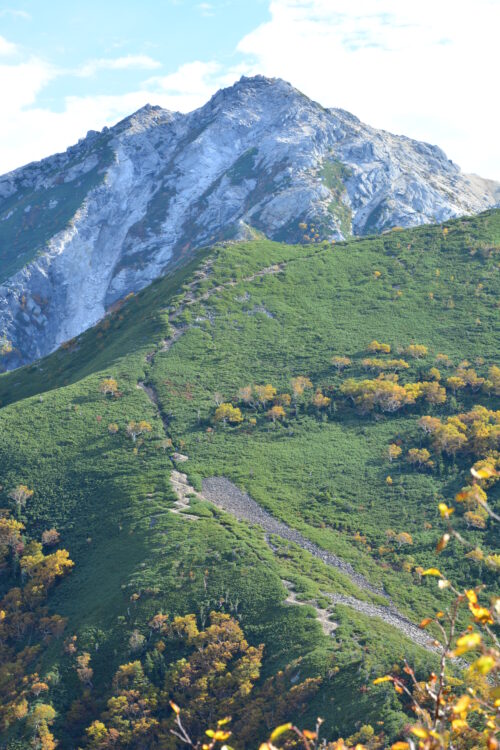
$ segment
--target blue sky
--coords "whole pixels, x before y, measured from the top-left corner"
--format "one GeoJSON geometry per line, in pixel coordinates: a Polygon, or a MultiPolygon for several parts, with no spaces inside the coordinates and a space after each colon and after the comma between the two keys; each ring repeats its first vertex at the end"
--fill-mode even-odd
{"type": "Polygon", "coordinates": [[[211,60],[215,53],[222,66],[234,66],[241,56],[235,49],[243,35],[269,18],[268,3],[263,0],[244,2],[236,0],[213,0],[209,2],[198,2],[194,0],[142,0],[138,2],[123,0],[87,0],[80,2],[57,0],[0,1],[0,34],[21,49],[46,61],[63,72],[41,91],[37,102],[55,109],[62,109],[68,92],[75,96],[125,93],[141,85],[146,70],[173,72],[182,65],[195,60],[211,60]],[[120,71],[101,68],[98,75],[74,76],[87,61],[124,58],[128,56],[137,58],[138,63],[120,71]],[[139,57],[144,57],[142,66],[139,57]]]}
{"type": "Polygon", "coordinates": [[[497,135],[500,112],[496,94],[497,35],[500,19],[500,0],[341,0],[123,0],[43,0],[0,0],[0,173],[67,147],[90,129],[97,129],[115,122],[147,102],[186,112],[202,104],[220,87],[229,85],[242,76],[258,73],[285,78],[321,104],[346,108],[370,124],[440,145],[463,169],[500,180],[500,152],[497,135]]]}

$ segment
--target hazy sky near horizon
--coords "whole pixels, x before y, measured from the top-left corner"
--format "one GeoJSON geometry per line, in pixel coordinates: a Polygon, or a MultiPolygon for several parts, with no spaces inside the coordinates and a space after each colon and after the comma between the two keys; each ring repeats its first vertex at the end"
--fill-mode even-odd
{"type": "Polygon", "coordinates": [[[67,148],[90,130],[110,125],[149,102],[184,112],[202,105],[218,88],[232,84],[242,75],[260,74],[282,77],[325,106],[346,108],[369,124],[439,145],[463,170],[500,180],[499,99],[497,94],[500,0],[265,0],[84,0],[0,0],[0,173],[67,148]]]}

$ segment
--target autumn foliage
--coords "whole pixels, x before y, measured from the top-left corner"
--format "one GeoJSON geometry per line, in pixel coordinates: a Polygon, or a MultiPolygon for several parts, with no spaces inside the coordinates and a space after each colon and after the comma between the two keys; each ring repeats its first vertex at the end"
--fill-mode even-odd
{"type": "MultiPolygon", "coordinates": [[[[500,625],[500,597],[484,592],[484,587],[462,588],[455,586],[438,567],[423,570],[421,575],[438,579],[438,587],[450,589],[453,595],[451,602],[445,610],[423,619],[419,626],[424,629],[432,628],[436,635],[435,645],[440,654],[440,668],[438,673],[431,673],[426,680],[418,680],[412,667],[406,661],[403,671],[379,677],[373,683],[378,684],[391,683],[398,695],[407,700],[416,717],[416,722],[409,726],[407,741],[399,741],[392,746],[393,750],[416,748],[420,750],[435,750],[477,748],[497,750],[500,730],[498,677],[500,673],[500,646],[494,627],[500,625]],[[462,679],[454,679],[447,669],[449,661],[462,659],[462,679]],[[457,632],[459,615],[464,608],[469,611],[470,624],[465,630],[457,632]],[[463,656],[468,660],[464,665],[463,656]]],[[[466,547],[470,545],[456,530],[452,523],[454,508],[441,502],[438,509],[448,528],[437,543],[436,551],[439,555],[453,538],[466,547]]],[[[487,514],[495,515],[488,506],[486,494],[481,486],[499,475],[491,466],[472,470],[472,476],[482,495],[482,506],[487,514]]],[[[473,548],[471,552],[480,557],[480,550],[473,548]]]]}
{"type": "Polygon", "coordinates": [[[120,665],[113,681],[113,692],[100,718],[93,721],[86,731],[86,747],[96,750],[112,747],[141,748],[177,748],[181,744],[197,746],[215,740],[212,746],[229,738],[234,730],[240,745],[250,746],[261,732],[271,730],[276,720],[282,720],[291,712],[299,715],[319,686],[319,680],[309,679],[290,686],[290,674],[281,672],[267,679],[257,688],[263,657],[263,645],[250,647],[238,622],[227,614],[212,611],[209,626],[200,631],[195,614],[171,618],[159,612],[149,623],[148,648],[143,658],[120,665]],[[172,661],[167,660],[171,649],[184,651],[185,657],[172,661]],[[182,712],[182,723],[177,719],[182,712]]]}
{"type": "Polygon", "coordinates": [[[241,410],[229,403],[221,403],[217,408],[215,412],[214,419],[215,422],[221,422],[224,424],[228,423],[232,424],[236,424],[243,421],[241,410]]]}
{"type": "Polygon", "coordinates": [[[138,436],[152,431],[152,427],[150,423],[145,420],[141,420],[137,422],[135,421],[130,421],[127,426],[126,430],[128,437],[129,435],[132,439],[134,443],[138,436]]]}
{"type": "MultiPolygon", "coordinates": [[[[57,746],[50,729],[57,713],[49,703],[40,700],[49,690],[49,685],[39,678],[34,666],[45,647],[54,639],[61,635],[65,626],[65,620],[56,614],[49,613],[46,604],[48,593],[55,583],[71,571],[73,564],[66,549],[59,549],[49,554],[44,554],[42,543],[26,538],[24,525],[7,514],[0,518],[0,573],[5,573],[14,584],[4,595],[0,602],[0,732],[18,723],[23,724],[25,732],[32,737],[33,747],[49,750],[57,746]]],[[[46,546],[55,546],[59,539],[56,529],[45,532],[42,538],[46,546]]]]}
{"type": "Polygon", "coordinates": [[[117,381],[113,378],[105,378],[100,381],[99,387],[99,391],[104,395],[109,395],[115,397],[119,395],[119,390],[117,381]]]}

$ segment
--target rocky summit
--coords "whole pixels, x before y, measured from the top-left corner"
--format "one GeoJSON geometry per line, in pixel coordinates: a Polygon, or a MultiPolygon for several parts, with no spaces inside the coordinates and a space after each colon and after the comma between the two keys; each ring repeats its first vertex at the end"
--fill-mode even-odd
{"type": "Polygon", "coordinates": [[[461,172],[438,147],[374,129],[342,109],[326,109],[281,80],[255,76],[218,92],[204,107],[184,115],[148,105],[112,128],[90,133],[68,150],[0,177],[0,369],[12,369],[48,353],[100,320],[116,301],[143,288],[206,244],[260,235],[287,242],[335,240],[384,231],[393,227],[438,222],[457,216],[476,213],[499,204],[500,184],[461,172]]]}

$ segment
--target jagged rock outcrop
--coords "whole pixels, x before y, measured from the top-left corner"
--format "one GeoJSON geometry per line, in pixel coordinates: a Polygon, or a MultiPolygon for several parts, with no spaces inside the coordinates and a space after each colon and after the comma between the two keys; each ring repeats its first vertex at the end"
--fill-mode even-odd
{"type": "Polygon", "coordinates": [[[348,235],[378,232],[395,225],[406,226],[445,220],[451,217],[479,212],[500,202],[500,184],[463,174],[438,147],[373,129],[341,109],[324,109],[281,80],[256,76],[219,91],[204,107],[185,115],[147,106],[110,129],[92,133],[65,152],[0,177],[0,347],[2,368],[12,368],[46,354],[99,320],[111,304],[131,291],[138,291],[199,247],[219,240],[244,237],[259,231],[272,238],[287,241],[338,239],[348,235]]]}

